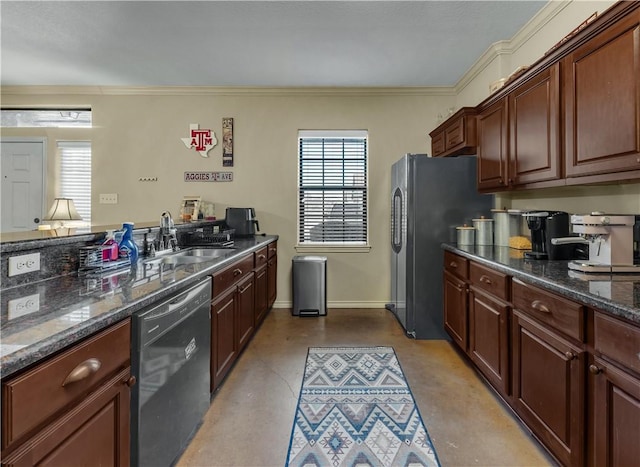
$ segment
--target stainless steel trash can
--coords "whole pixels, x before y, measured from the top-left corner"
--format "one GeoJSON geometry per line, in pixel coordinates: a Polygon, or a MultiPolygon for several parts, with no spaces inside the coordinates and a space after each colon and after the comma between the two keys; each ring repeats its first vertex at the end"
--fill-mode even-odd
{"type": "Polygon", "coordinates": [[[293,303],[292,314],[295,316],[323,316],[327,314],[326,303],[326,266],[327,258],[322,256],[294,256],[292,260],[293,303]]]}

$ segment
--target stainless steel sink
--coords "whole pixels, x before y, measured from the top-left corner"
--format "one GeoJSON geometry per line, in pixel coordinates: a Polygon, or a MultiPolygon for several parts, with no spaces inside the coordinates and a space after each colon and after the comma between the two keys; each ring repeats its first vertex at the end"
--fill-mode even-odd
{"type": "Polygon", "coordinates": [[[182,250],[174,253],[170,253],[165,256],[149,259],[144,262],[147,264],[173,264],[177,265],[184,264],[192,264],[210,261],[233,254],[236,250],[233,248],[192,248],[194,249],[182,250]]]}
{"type": "Polygon", "coordinates": [[[230,248],[195,248],[179,252],[174,255],[180,255],[181,257],[202,258],[208,258],[212,259],[227,256],[234,253],[236,249],[230,248]]]}

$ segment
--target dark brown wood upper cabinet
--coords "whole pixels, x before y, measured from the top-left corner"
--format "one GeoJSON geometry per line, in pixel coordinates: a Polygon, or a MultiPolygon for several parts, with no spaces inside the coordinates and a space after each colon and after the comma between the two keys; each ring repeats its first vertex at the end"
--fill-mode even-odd
{"type": "MultiPolygon", "coordinates": [[[[563,77],[564,85],[566,178],[617,173],[615,179],[640,178],[640,10],[635,10],[626,16],[608,27],[566,56],[563,61],[563,77]],[[637,174],[624,174],[628,171],[637,171],[637,174]]],[[[612,180],[611,176],[589,179],[593,182],[612,180]]],[[[580,179],[567,182],[580,183],[580,179]]]]}
{"type": "Polygon", "coordinates": [[[465,107],[460,109],[430,133],[432,150],[432,157],[438,157],[468,155],[476,154],[476,109],[473,107],[465,107]]]}
{"type": "Polygon", "coordinates": [[[478,168],[477,173],[477,187],[479,191],[499,191],[508,187],[509,160],[508,153],[508,116],[507,99],[503,98],[479,112],[477,119],[477,136],[478,140],[477,153],[478,168]]]}
{"type": "Polygon", "coordinates": [[[514,186],[557,179],[561,178],[560,149],[560,81],[559,64],[555,64],[515,89],[509,96],[509,130],[510,156],[509,167],[510,171],[509,185],[514,186]]]}

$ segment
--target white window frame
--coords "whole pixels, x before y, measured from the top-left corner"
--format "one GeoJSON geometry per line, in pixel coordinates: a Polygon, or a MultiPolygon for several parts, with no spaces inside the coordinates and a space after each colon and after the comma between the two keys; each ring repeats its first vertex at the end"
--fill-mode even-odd
{"type": "Polygon", "coordinates": [[[330,252],[334,251],[345,252],[366,252],[370,251],[369,218],[370,220],[369,197],[369,182],[368,178],[370,154],[367,130],[299,130],[297,141],[297,164],[298,166],[296,188],[297,192],[297,198],[296,251],[301,252],[330,252]],[[365,180],[364,195],[366,200],[364,203],[364,217],[366,226],[365,233],[365,241],[361,243],[355,242],[323,242],[301,241],[301,223],[303,215],[301,201],[301,161],[300,146],[302,138],[334,138],[338,139],[347,138],[364,138],[366,141],[365,164],[365,180]]]}
{"type": "Polygon", "coordinates": [[[58,163],[59,196],[73,199],[77,210],[83,220],[78,222],[78,226],[83,225],[91,225],[92,211],[91,167],[92,163],[91,157],[92,151],[92,145],[91,141],[69,140],[57,140],[56,147],[58,163]],[[64,179],[69,178],[69,172],[62,167],[65,162],[65,149],[71,149],[73,148],[88,148],[89,152],[89,164],[88,171],[89,183],[88,193],[78,195],[75,187],[65,185],[64,179]]]}

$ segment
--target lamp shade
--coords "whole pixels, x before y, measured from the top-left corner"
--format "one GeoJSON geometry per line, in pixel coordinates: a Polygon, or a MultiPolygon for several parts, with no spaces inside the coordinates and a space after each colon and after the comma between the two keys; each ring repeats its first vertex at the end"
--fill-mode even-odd
{"type": "Polygon", "coordinates": [[[75,207],[73,200],[69,198],[56,198],[54,201],[52,206],[44,220],[50,221],[51,220],[63,221],[76,220],[82,220],[82,217],[78,213],[75,207]]]}

